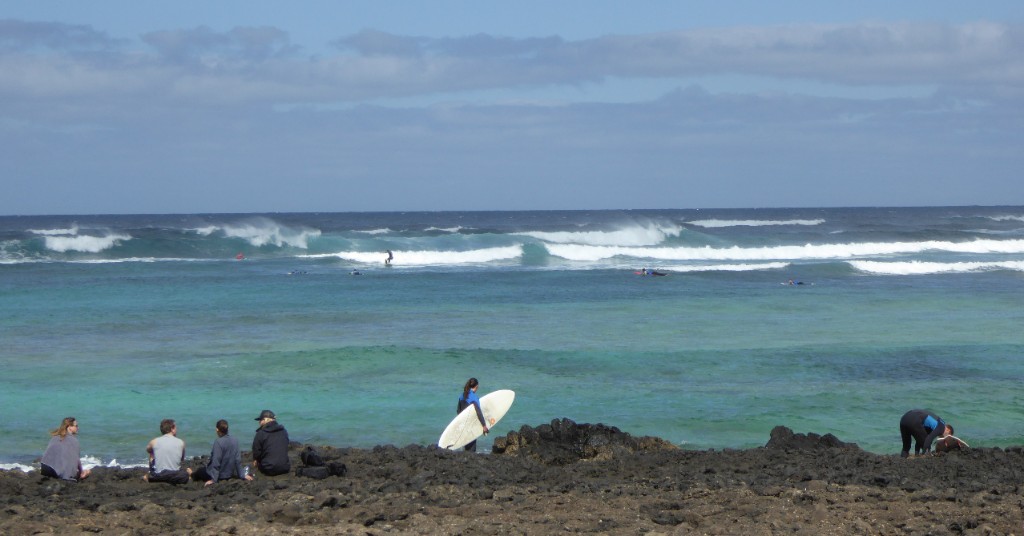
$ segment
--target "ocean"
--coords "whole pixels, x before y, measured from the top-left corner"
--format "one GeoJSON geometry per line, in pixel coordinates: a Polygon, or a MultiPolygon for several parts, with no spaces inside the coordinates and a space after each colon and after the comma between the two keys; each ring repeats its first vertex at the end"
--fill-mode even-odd
{"type": "Polygon", "coordinates": [[[146,215],[0,217],[0,467],[26,467],[42,454],[51,431],[65,415],[78,417],[83,454],[89,464],[140,464],[162,418],[175,418],[189,455],[209,454],[216,420],[226,418],[243,445],[249,445],[260,410],[272,409],[295,441],[344,447],[435,443],[454,413],[458,394],[469,376],[480,379],[480,393],[511,388],[517,396],[511,411],[479,445],[486,452],[497,435],[565,417],[581,423],[605,423],[635,435],[655,435],[688,449],[750,448],[764,445],[777,424],[801,433],[831,433],[874,453],[899,453],[898,419],[910,408],[930,408],[955,426],[957,435],[973,446],[1024,445],[1021,386],[1024,367],[1024,206],[982,207],[146,215]],[[643,268],[665,273],[664,277],[638,275],[643,268]]]}

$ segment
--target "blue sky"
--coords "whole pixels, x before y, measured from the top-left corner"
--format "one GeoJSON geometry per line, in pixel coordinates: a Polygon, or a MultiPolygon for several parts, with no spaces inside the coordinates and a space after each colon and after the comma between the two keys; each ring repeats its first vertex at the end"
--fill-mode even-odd
{"type": "Polygon", "coordinates": [[[480,2],[179,2],[155,6],[133,2],[0,2],[0,214],[44,214],[861,206],[1024,204],[1024,3],[1020,2],[745,2],[480,2]]]}

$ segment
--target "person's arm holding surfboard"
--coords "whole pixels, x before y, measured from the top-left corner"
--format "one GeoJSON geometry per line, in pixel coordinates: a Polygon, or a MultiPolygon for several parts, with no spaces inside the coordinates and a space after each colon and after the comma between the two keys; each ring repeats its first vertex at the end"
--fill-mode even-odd
{"type": "Polygon", "coordinates": [[[474,408],[478,418],[483,428],[483,432],[485,435],[489,433],[489,428],[481,408],[480,399],[476,393],[476,389],[474,386],[468,393],[466,399],[467,403],[471,404],[474,408]]]}

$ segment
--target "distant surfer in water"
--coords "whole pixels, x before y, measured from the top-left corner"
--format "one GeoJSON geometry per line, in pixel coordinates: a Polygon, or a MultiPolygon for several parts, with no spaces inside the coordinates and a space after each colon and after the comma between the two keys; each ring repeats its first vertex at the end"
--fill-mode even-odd
{"type": "Polygon", "coordinates": [[[936,439],[948,437],[954,435],[954,429],[935,414],[926,410],[915,409],[907,412],[900,420],[900,429],[902,440],[902,446],[901,457],[908,458],[912,437],[915,445],[915,455],[925,454],[929,453],[932,444],[936,439]]]}
{"type": "MultiPolygon", "coordinates": [[[[483,428],[484,434],[489,432],[486,421],[483,415],[479,398],[476,393],[479,384],[477,378],[470,378],[466,383],[457,405],[457,415],[461,413],[466,407],[473,405],[478,418],[483,428]]],[[[465,451],[476,452],[476,439],[464,447],[465,451]]]]}
{"type": "Polygon", "coordinates": [[[385,253],[387,254],[387,258],[385,259],[385,263],[386,265],[390,265],[390,264],[393,259],[393,254],[391,250],[386,250],[385,253]]]}

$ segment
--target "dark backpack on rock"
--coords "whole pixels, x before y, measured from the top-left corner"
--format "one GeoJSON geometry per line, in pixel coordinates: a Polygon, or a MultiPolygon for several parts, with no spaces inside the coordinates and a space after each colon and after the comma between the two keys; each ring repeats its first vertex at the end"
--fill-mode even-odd
{"type": "Polygon", "coordinates": [[[346,476],[347,472],[347,468],[345,464],[340,462],[332,462],[327,465],[327,469],[330,475],[335,476],[342,477],[346,476]]]}
{"type": "Polygon", "coordinates": [[[322,466],[314,467],[310,467],[301,467],[296,469],[296,475],[316,479],[324,479],[331,475],[330,474],[327,467],[322,466]]]}
{"type": "Polygon", "coordinates": [[[325,465],[323,459],[315,449],[313,446],[307,446],[304,451],[300,454],[300,458],[303,464],[309,467],[321,467],[325,465]]]}

